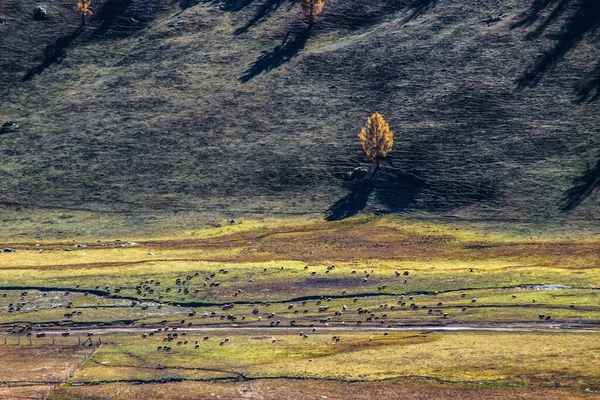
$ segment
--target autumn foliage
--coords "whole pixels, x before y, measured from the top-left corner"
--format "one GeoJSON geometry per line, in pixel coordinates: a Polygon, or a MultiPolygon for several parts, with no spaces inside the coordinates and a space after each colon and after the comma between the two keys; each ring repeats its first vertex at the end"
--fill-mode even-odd
{"type": "Polygon", "coordinates": [[[317,18],[322,12],[324,5],[324,0],[301,0],[301,4],[302,10],[309,25],[316,23],[317,18]]]}
{"type": "Polygon", "coordinates": [[[367,124],[360,132],[358,136],[366,156],[370,160],[385,158],[391,150],[393,143],[393,133],[390,129],[388,124],[380,113],[376,112],[368,119],[367,124]]]}
{"type": "Polygon", "coordinates": [[[78,0],[78,4],[75,8],[76,11],[82,15],[82,24],[85,24],[85,17],[89,15],[92,15],[91,6],[91,0],[78,0]]]}

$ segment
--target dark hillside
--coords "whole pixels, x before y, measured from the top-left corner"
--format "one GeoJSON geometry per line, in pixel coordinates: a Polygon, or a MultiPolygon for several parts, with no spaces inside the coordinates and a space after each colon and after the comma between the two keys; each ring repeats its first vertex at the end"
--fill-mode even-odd
{"type": "Polygon", "coordinates": [[[321,20],[310,30],[300,19],[298,6],[292,0],[224,0],[220,2],[123,0],[116,5],[94,0],[94,14],[82,30],[71,0],[48,1],[49,20],[33,21],[33,8],[40,3],[27,0],[0,1],[0,68],[0,121],[15,120],[21,128],[0,135],[0,204],[8,221],[23,211],[58,209],[158,214],[180,210],[197,211],[226,210],[292,213],[324,212],[334,205],[343,208],[342,217],[364,209],[488,220],[525,220],[546,223],[597,219],[600,208],[598,162],[600,158],[600,3],[595,0],[418,0],[328,1],[321,20]],[[356,136],[371,112],[381,111],[397,135],[384,183],[368,189],[344,184],[343,174],[364,162],[356,136]],[[491,15],[501,15],[501,21],[483,22],[491,15]]]}

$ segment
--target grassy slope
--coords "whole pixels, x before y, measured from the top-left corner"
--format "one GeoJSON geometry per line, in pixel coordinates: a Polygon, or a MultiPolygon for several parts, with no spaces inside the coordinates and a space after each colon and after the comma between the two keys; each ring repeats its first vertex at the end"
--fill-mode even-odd
{"type": "Polygon", "coordinates": [[[401,180],[384,194],[372,193],[368,208],[498,220],[527,219],[543,223],[594,219],[598,209],[597,193],[569,212],[561,211],[566,191],[583,182],[583,189],[597,187],[595,168],[585,176],[587,162],[593,168],[599,156],[598,117],[593,72],[598,53],[596,6],[588,1],[550,1],[546,7],[533,7],[542,2],[505,0],[495,3],[484,1],[453,2],[393,0],[329,2],[319,24],[307,35],[294,5],[284,0],[236,1],[198,4],[179,13],[179,5],[172,1],[133,2],[115,18],[103,13],[98,2],[88,26],[74,37],[79,22],[67,0],[50,4],[51,20],[33,22],[30,11],[37,2],[9,0],[0,4],[0,17],[6,19],[0,43],[0,120],[16,119],[23,127],[16,133],[4,134],[0,143],[3,217],[4,226],[13,226],[22,219],[39,218],[48,231],[70,230],[58,217],[73,214],[79,219],[76,231],[103,210],[106,223],[142,227],[153,217],[168,225],[190,223],[184,218],[169,219],[170,212],[182,210],[229,214],[252,210],[263,213],[322,212],[347,193],[338,174],[360,163],[362,155],[354,137],[370,112],[381,110],[399,136],[391,156],[395,167],[423,179],[427,185],[420,190],[401,180]],[[558,62],[529,75],[521,90],[516,80],[543,60],[542,51],[557,55],[558,62]],[[480,21],[490,14],[504,13],[504,21],[490,27],[480,21]],[[26,72],[43,65],[45,52],[47,68],[23,83],[26,72]],[[553,19],[552,8],[559,3],[569,5],[553,19]],[[52,43],[67,47],[63,51],[43,50],[52,43]],[[591,90],[583,102],[577,102],[586,87],[591,90]],[[168,26],[174,19],[184,22],[179,27],[168,26]],[[244,83],[245,77],[270,69],[244,83]],[[132,23],[124,17],[134,17],[143,22],[132,23]],[[131,218],[113,216],[118,210],[131,218]]]}

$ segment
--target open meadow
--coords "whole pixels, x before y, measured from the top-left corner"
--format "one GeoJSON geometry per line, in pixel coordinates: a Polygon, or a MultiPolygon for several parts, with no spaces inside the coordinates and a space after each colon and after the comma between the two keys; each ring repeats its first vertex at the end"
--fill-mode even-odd
{"type": "MultiPolygon", "coordinates": [[[[228,222],[219,227],[154,238],[79,238],[75,240],[8,240],[2,245],[17,251],[0,254],[0,322],[3,334],[0,340],[3,360],[18,358],[19,351],[27,354],[2,381],[15,393],[26,385],[58,385],[49,399],[92,399],[165,398],[371,398],[374,394],[426,398],[596,398],[600,389],[600,242],[594,237],[525,236],[519,233],[495,233],[453,225],[411,221],[398,217],[363,217],[328,223],[314,219],[228,222]],[[24,376],[19,370],[38,363],[30,351],[45,355],[66,348],[78,366],[56,378],[37,368],[24,376]]],[[[61,370],[50,364],[48,371],[61,370]]]]}

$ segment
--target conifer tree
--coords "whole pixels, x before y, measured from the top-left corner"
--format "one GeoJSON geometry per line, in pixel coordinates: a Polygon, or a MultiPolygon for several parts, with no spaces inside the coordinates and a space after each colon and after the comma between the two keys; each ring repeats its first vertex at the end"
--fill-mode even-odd
{"type": "Polygon", "coordinates": [[[82,26],[86,24],[85,17],[88,15],[92,15],[91,6],[91,0],[78,0],[78,3],[75,9],[77,12],[81,14],[82,18],[82,26]]]}
{"type": "Polygon", "coordinates": [[[376,112],[369,118],[365,127],[360,132],[358,136],[364,152],[367,158],[372,161],[377,161],[377,165],[379,165],[379,160],[385,158],[391,150],[393,143],[393,133],[390,129],[388,124],[380,113],[376,112]]]}
{"type": "Polygon", "coordinates": [[[301,4],[302,10],[307,21],[310,27],[316,23],[317,18],[322,12],[324,5],[324,0],[301,0],[301,4]]]}

